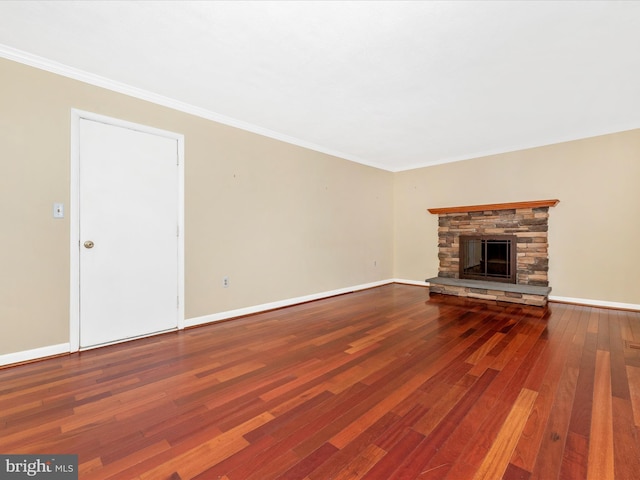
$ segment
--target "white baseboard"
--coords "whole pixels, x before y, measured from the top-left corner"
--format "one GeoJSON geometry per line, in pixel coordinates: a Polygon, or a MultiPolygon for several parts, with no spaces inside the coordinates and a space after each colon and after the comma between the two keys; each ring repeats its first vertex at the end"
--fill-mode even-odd
{"type": "Polygon", "coordinates": [[[396,281],[392,279],[380,281],[339,289],[298,297],[232,310],[217,313],[193,318],[185,319],[185,327],[192,327],[238,317],[267,311],[330,297],[384,285],[395,282],[396,281]]]}
{"type": "Polygon", "coordinates": [[[426,287],[429,286],[429,283],[424,281],[420,281],[401,279],[396,278],[389,281],[396,283],[411,285],[426,287]]]}
{"type": "Polygon", "coordinates": [[[0,355],[0,366],[15,364],[39,359],[52,356],[68,353],[70,352],[70,343],[64,343],[62,344],[54,345],[23,351],[8,354],[0,355]]]}
{"type": "MultiPolygon", "coordinates": [[[[392,278],[380,281],[313,294],[264,304],[188,319],[185,320],[185,327],[191,327],[237,317],[284,307],[306,302],[380,286],[395,282],[392,278]]],[[[0,355],[0,366],[16,364],[62,354],[70,353],[70,343],[54,345],[7,354],[0,355]]]]}
{"type": "MultiPolygon", "coordinates": [[[[375,282],[348,287],[279,301],[192,318],[185,320],[185,327],[193,327],[205,324],[266,311],[330,297],[376,287],[392,283],[396,283],[419,286],[428,286],[428,282],[394,278],[375,282]]],[[[70,353],[70,343],[64,343],[13,353],[0,355],[0,366],[15,364],[44,358],[57,355],[70,353]]],[[[550,301],[598,307],[640,311],[640,304],[635,304],[556,296],[549,296],[550,301]]]]}
{"type": "Polygon", "coordinates": [[[623,303],[579,298],[556,296],[549,296],[549,301],[554,301],[562,303],[566,303],[607,308],[640,311],[640,304],[623,303]]]}

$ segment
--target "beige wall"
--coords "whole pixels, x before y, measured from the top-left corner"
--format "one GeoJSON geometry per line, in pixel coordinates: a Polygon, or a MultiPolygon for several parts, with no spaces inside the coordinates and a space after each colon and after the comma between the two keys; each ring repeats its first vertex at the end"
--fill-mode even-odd
{"type": "Polygon", "coordinates": [[[403,172],[395,175],[395,277],[421,280],[438,274],[437,241],[437,215],[428,214],[427,208],[550,199],[559,199],[560,203],[550,210],[549,226],[550,282],[553,296],[640,305],[640,129],[625,132],[403,172]]]}
{"type": "Polygon", "coordinates": [[[393,268],[393,174],[256,135],[6,60],[0,59],[0,196],[3,225],[0,231],[0,290],[0,355],[69,342],[69,221],[52,219],[52,203],[63,201],[69,213],[70,167],[70,110],[76,108],[185,134],[185,298],[186,319],[392,278],[393,268]],[[222,276],[230,276],[231,287],[222,289],[222,276]]]}
{"type": "Polygon", "coordinates": [[[69,213],[70,109],[76,108],[185,134],[185,273],[186,319],[393,278],[421,280],[437,274],[437,217],[427,213],[426,208],[556,198],[562,201],[550,214],[550,282],[555,296],[636,304],[640,304],[640,188],[640,130],[392,174],[246,132],[6,60],[0,59],[0,199],[3,205],[0,250],[0,355],[69,342],[69,221],[52,219],[52,203],[63,201],[69,213]],[[231,288],[223,289],[221,277],[230,276],[231,288]]]}

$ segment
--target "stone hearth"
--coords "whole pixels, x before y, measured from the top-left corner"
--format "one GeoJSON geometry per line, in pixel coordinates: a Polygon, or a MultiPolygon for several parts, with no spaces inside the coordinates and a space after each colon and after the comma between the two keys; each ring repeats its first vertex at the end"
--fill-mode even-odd
{"type": "Polygon", "coordinates": [[[431,293],[445,294],[478,299],[489,300],[538,306],[546,306],[548,299],[548,294],[552,291],[550,287],[533,286],[463,279],[464,280],[442,277],[434,277],[426,280],[430,285],[429,289],[431,293]]]}
{"type": "Polygon", "coordinates": [[[547,237],[549,208],[557,204],[559,200],[543,200],[538,201],[428,209],[430,213],[439,215],[438,245],[440,262],[438,276],[426,280],[430,285],[430,292],[541,306],[545,306],[551,289],[548,285],[548,242],[547,237]],[[509,283],[459,279],[460,257],[459,235],[513,235],[517,236],[516,261],[516,284],[509,283]]]}

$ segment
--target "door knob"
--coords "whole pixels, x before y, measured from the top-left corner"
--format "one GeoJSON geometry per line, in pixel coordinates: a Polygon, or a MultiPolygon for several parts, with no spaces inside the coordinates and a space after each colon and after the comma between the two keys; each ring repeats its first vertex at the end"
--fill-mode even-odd
{"type": "Polygon", "coordinates": [[[84,247],[88,249],[90,249],[94,247],[94,242],[89,240],[84,242],[84,247]]]}

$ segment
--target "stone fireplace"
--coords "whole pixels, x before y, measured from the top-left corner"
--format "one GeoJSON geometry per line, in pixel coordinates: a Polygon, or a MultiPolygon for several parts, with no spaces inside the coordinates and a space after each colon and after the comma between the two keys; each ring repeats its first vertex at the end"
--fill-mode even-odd
{"type": "Polygon", "coordinates": [[[425,280],[430,283],[430,292],[541,306],[545,306],[551,289],[548,285],[548,242],[547,237],[549,209],[557,204],[559,200],[542,200],[538,201],[428,209],[430,213],[439,215],[438,243],[440,263],[438,277],[425,280]]]}

